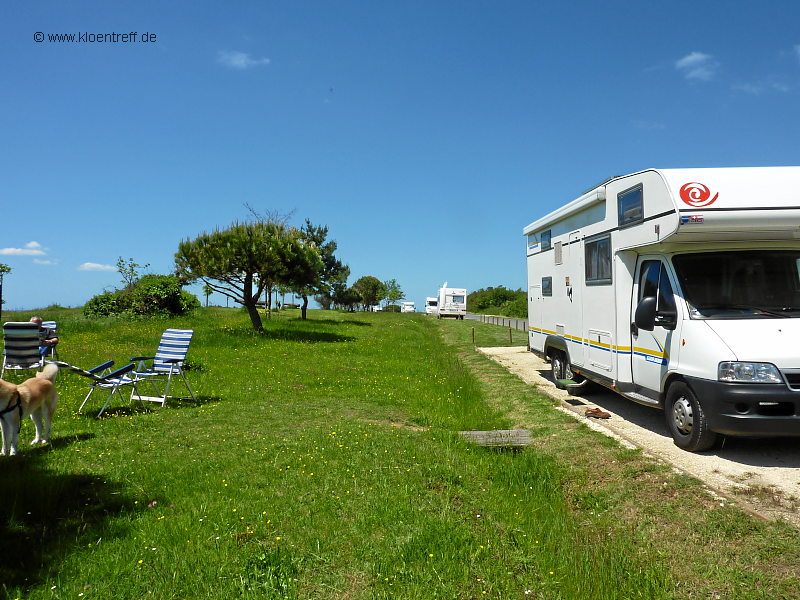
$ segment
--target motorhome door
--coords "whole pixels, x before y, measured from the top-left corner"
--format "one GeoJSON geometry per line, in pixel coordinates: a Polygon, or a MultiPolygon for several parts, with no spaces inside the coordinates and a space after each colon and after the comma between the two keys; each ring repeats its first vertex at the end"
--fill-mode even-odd
{"type": "Polygon", "coordinates": [[[569,242],[564,253],[563,260],[568,266],[567,271],[570,275],[563,282],[566,292],[564,303],[568,302],[570,306],[568,312],[573,320],[570,326],[575,343],[570,344],[570,356],[572,363],[581,366],[586,364],[586,346],[583,341],[586,337],[584,329],[582,288],[585,284],[583,266],[583,247],[581,230],[569,234],[569,242]]]}
{"type": "Polygon", "coordinates": [[[680,330],[681,321],[678,317],[677,306],[673,292],[675,288],[669,269],[661,257],[639,257],[635,278],[631,309],[631,364],[633,381],[636,392],[654,401],[657,399],[671,361],[677,362],[680,345],[680,330]],[[640,325],[648,319],[643,316],[650,312],[649,324],[640,325]]]}

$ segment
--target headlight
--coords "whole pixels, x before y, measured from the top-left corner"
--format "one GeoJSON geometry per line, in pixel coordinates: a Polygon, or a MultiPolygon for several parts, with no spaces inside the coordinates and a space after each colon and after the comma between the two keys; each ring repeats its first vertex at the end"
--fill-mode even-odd
{"type": "Polygon", "coordinates": [[[743,362],[721,362],[718,368],[718,379],[721,381],[732,382],[755,383],[782,383],[783,380],[777,368],[773,365],[769,363],[743,362]]]}

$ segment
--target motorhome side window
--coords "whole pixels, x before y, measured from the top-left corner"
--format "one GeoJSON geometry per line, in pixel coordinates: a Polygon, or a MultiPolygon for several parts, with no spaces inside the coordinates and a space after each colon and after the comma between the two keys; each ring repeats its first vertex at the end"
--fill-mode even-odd
{"type": "Polygon", "coordinates": [[[673,292],[665,266],[660,260],[643,261],[641,268],[639,291],[639,301],[646,297],[657,297],[656,311],[660,312],[674,312],[676,309],[675,301],[673,292]]]}
{"type": "Polygon", "coordinates": [[[547,230],[540,233],[540,237],[541,243],[541,251],[551,250],[551,230],[547,230]]]}
{"type": "Polygon", "coordinates": [[[619,226],[623,227],[639,223],[643,221],[643,189],[641,185],[622,192],[618,196],[618,214],[619,226]]]}
{"type": "Polygon", "coordinates": [[[542,296],[552,296],[552,277],[542,277],[542,296]]]}
{"type": "Polygon", "coordinates": [[[603,236],[585,241],[585,273],[587,285],[604,285],[611,284],[612,280],[611,265],[611,239],[609,234],[603,236]]]}

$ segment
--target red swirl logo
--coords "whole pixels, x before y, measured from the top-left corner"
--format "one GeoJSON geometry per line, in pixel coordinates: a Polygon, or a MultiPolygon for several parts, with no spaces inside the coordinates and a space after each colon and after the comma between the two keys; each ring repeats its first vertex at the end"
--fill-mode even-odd
{"type": "Polygon", "coordinates": [[[691,182],[683,185],[680,190],[680,196],[684,203],[694,207],[702,207],[707,206],[715,202],[719,195],[718,193],[711,197],[711,192],[708,187],[701,183],[691,182]]]}

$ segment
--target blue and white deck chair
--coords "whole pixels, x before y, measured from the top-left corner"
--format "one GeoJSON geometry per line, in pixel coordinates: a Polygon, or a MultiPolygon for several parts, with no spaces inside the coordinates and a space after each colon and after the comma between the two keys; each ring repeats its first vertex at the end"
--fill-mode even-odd
{"type": "MultiPolygon", "coordinates": [[[[175,329],[167,329],[162,336],[155,356],[137,356],[130,359],[131,363],[139,363],[131,375],[139,381],[148,381],[154,391],[154,396],[135,396],[137,400],[157,402],[164,406],[168,398],[185,399],[187,398],[169,395],[173,377],[180,376],[192,400],[196,400],[184,373],[183,366],[193,334],[193,330],[175,329]],[[160,389],[159,384],[163,384],[163,394],[160,389]],[[149,368],[145,362],[152,361],[149,368]]],[[[130,399],[134,399],[133,393],[130,399]]]]}
{"type": "Polygon", "coordinates": [[[4,377],[6,370],[28,370],[35,371],[41,369],[44,365],[44,357],[39,350],[39,327],[36,323],[26,322],[5,322],[3,326],[4,349],[3,354],[3,363],[0,378],[4,377]]]}
{"type": "Polygon", "coordinates": [[[115,391],[122,400],[126,400],[119,390],[121,387],[130,385],[136,391],[136,380],[128,374],[132,371],[135,365],[129,364],[112,372],[109,372],[115,361],[111,360],[86,371],[82,370],[66,363],[53,361],[62,368],[67,368],[91,379],[90,389],[78,410],[79,414],[95,390],[100,389],[109,392],[97,416],[100,417],[103,413],[108,405],[115,391]]]}

